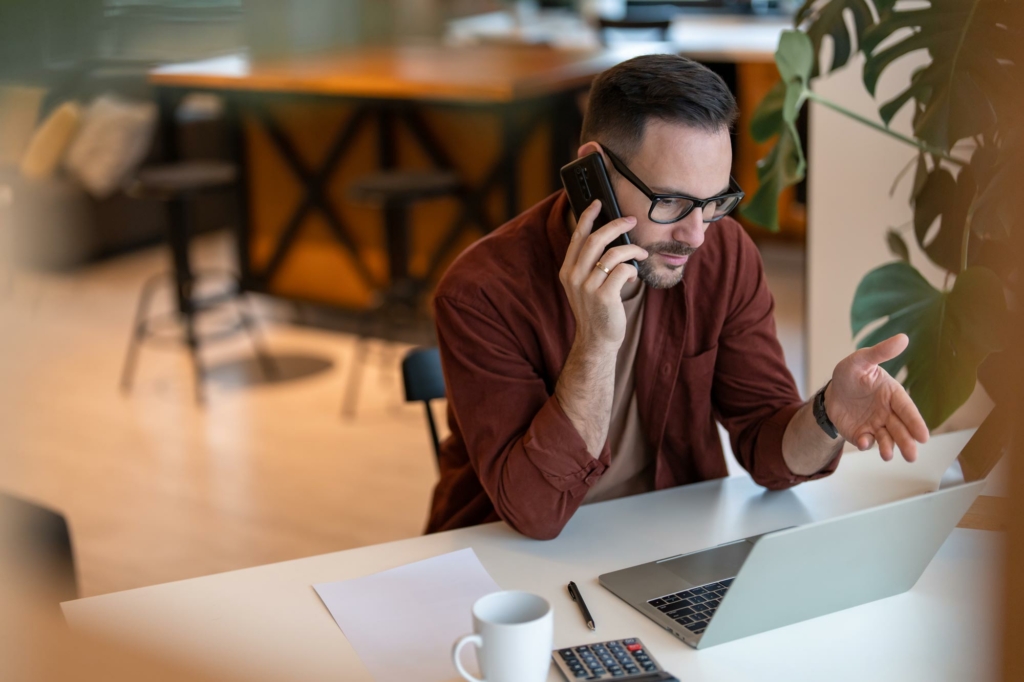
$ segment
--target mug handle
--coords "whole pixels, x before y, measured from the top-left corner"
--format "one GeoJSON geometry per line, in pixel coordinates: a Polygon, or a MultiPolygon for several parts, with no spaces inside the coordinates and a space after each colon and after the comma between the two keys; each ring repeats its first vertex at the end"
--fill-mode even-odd
{"type": "Polygon", "coordinates": [[[462,637],[453,645],[452,656],[453,662],[457,670],[462,677],[470,682],[486,682],[473,676],[466,671],[462,665],[460,659],[461,649],[467,644],[473,643],[479,650],[483,645],[483,640],[478,634],[470,634],[462,637]]]}

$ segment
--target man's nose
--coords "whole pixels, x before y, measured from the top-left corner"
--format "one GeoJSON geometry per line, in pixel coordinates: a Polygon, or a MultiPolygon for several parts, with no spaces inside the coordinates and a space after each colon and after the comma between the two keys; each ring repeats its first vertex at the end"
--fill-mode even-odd
{"type": "Polygon", "coordinates": [[[672,237],[675,241],[683,243],[695,249],[700,247],[704,241],[704,237],[707,224],[703,222],[703,217],[702,212],[696,208],[691,213],[673,226],[672,237]]]}

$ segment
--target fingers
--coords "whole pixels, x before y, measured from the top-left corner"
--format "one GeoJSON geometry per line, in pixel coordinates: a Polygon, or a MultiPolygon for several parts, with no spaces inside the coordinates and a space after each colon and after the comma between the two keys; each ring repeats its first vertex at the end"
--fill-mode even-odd
{"type": "Polygon", "coordinates": [[[909,343],[909,337],[905,334],[898,334],[873,346],[863,349],[859,352],[863,360],[871,364],[877,365],[883,363],[896,357],[906,349],[909,343]]]}
{"type": "Polygon", "coordinates": [[[600,200],[595,200],[581,213],[571,237],[564,263],[570,268],[575,265],[579,257],[579,253],[590,234],[592,230],[593,224],[600,212],[601,208],[601,204],[600,200]]]}
{"type": "Polygon", "coordinates": [[[908,462],[914,462],[917,458],[917,444],[907,428],[899,418],[891,413],[886,425],[887,430],[893,438],[903,457],[908,462]]]}
{"type": "Polygon", "coordinates": [[[634,259],[640,261],[645,260],[649,255],[647,251],[641,247],[636,245],[631,244],[613,247],[602,254],[598,262],[610,270],[619,264],[634,259]]]}
{"type": "Polygon", "coordinates": [[[593,232],[586,240],[579,253],[575,266],[585,272],[593,268],[598,260],[602,260],[602,256],[607,248],[616,238],[632,229],[636,223],[636,219],[632,217],[625,217],[610,222],[593,232]]]}
{"type": "Polygon", "coordinates": [[[875,434],[882,459],[887,462],[893,460],[894,450],[893,440],[886,427],[881,427],[877,429],[875,434]]]}
{"type": "Polygon", "coordinates": [[[869,433],[864,433],[856,438],[856,445],[861,452],[869,449],[874,446],[875,442],[874,436],[869,433]]]}
{"type": "Polygon", "coordinates": [[[929,437],[929,432],[926,424],[913,401],[903,388],[899,387],[893,394],[891,401],[891,408],[897,417],[907,428],[910,434],[917,442],[926,443],[929,437]]]}
{"type": "Polygon", "coordinates": [[[636,268],[629,264],[625,263],[620,263],[607,276],[602,272],[598,272],[605,279],[597,291],[599,296],[608,300],[609,302],[621,300],[621,291],[627,282],[635,280],[638,277],[636,268]]]}

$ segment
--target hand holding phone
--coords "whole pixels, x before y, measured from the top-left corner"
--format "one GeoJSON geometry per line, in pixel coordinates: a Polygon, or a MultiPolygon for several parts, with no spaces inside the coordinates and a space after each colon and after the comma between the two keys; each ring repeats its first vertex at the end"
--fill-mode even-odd
{"type": "MultiPolygon", "coordinates": [[[[612,221],[622,217],[602,156],[595,152],[571,162],[561,169],[560,175],[574,215],[578,223],[584,211],[596,200],[601,200],[601,210],[593,225],[593,232],[612,221]]],[[[627,234],[621,234],[607,248],[632,244],[627,234]]],[[[627,261],[635,267],[639,267],[634,259],[627,261]]]]}

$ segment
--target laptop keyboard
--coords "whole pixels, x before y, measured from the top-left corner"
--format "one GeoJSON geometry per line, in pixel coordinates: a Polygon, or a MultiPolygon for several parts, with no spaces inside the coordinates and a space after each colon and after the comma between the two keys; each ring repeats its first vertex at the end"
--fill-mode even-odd
{"type": "Polygon", "coordinates": [[[649,600],[648,603],[696,635],[702,634],[734,579],[730,578],[649,600]]]}

